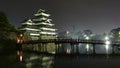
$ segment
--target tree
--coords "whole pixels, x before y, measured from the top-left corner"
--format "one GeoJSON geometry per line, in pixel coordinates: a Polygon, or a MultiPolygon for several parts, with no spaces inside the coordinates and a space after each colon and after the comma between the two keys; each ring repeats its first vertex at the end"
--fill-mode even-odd
{"type": "Polygon", "coordinates": [[[91,30],[85,30],[84,29],[83,34],[88,36],[92,34],[93,34],[91,30]]]}
{"type": "Polygon", "coordinates": [[[10,66],[13,65],[15,60],[15,48],[16,40],[15,40],[17,32],[18,31],[16,27],[15,29],[15,26],[11,25],[8,19],[6,14],[4,12],[0,12],[0,54],[1,54],[0,58],[3,58],[1,59],[0,60],[1,60],[0,65],[0,67],[8,68],[12,67],[10,66]]]}
{"type": "Polygon", "coordinates": [[[9,39],[10,32],[17,32],[17,30],[14,26],[10,24],[8,19],[5,13],[4,12],[0,12],[0,40],[7,39],[9,39]]]}

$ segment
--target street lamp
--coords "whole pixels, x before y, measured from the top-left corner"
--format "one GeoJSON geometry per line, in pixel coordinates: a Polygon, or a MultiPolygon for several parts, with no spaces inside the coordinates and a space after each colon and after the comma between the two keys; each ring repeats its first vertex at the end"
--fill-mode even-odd
{"type": "Polygon", "coordinates": [[[106,36],[105,39],[105,45],[107,56],[108,58],[108,54],[109,46],[111,43],[108,36],[106,36]]]}
{"type": "MultiPolygon", "coordinates": [[[[87,53],[89,52],[89,44],[86,45],[87,53]]],[[[85,39],[88,40],[91,38],[86,35],[84,35],[85,39]]]]}
{"type": "Polygon", "coordinates": [[[84,39],[89,40],[90,38],[88,36],[84,39]]]}
{"type": "Polygon", "coordinates": [[[106,46],[106,50],[108,51],[110,43],[110,41],[107,41],[105,42],[106,46]]]}
{"type": "Polygon", "coordinates": [[[109,38],[107,35],[105,38],[106,41],[110,39],[109,38]]]}
{"type": "Polygon", "coordinates": [[[106,45],[110,45],[112,43],[110,41],[106,41],[105,43],[106,45]]]}
{"type": "Polygon", "coordinates": [[[105,40],[106,50],[110,49],[109,48],[109,46],[111,42],[109,41],[109,37],[107,36],[106,35],[105,40]]]}
{"type": "Polygon", "coordinates": [[[67,38],[69,36],[70,32],[68,31],[66,31],[67,38]]]}
{"type": "Polygon", "coordinates": [[[89,50],[89,44],[86,45],[87,53],[89,50]]]}

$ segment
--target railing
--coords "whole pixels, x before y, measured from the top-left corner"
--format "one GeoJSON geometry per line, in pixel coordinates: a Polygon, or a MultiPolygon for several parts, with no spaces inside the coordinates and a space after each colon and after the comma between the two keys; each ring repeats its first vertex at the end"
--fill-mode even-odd
{"type": "Polygon", "coordinates": [[[26,40],[25,41],[24,36],[25,35],[22,34],[18,35],[17,39],[17,43],[20,44],[31,44],[44,43],[42,44],[47,43],[53,43],[57,44],[64,43],[77,44],[81,43],[90,44],[103,44],[116,45],[120,45],[120,41],[104,40],[91,40],[77,39],[48,39],[34,40],[26,40]]]}
{"type": "MultiPolygon", "coordinates": [[[[25,40],[19,43],[22,44],[35,44],[40,43],[44,44],[49,43],[61,44],[64,43],[77,44],[81,43],[88,44],[107,44],[105,40],[89,40],[75,39],[45,39],[41,40],[26,40],[25,42],[25,40]]],[[[110,42],[109,45],[120,45],[120,41],[108,41],[110,42]]]]}

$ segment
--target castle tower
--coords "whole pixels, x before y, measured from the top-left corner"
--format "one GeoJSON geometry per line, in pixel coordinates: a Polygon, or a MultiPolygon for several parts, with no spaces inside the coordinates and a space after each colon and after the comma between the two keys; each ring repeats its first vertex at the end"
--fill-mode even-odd
{"type": "MultiPolygon", "coordinates": [[[[45,12],[46,11],[41,9],[36,12],[38,13],[35,13],[33,18],[26,20],[20,23],[23,25],[20,27],[20,30],[24,33],[25,39],[26,40],[33,40],[48,39],[55,39],[57,36],[56,30],[58,29],[54,29],[54,24],[51,23],[52,19],[50,19],[50,14],[48,14],[45,12]]],[[[32,47],[33,50],[42,51],[47,51],[51,52],[55,51],[55,45],[56,44],[50,43],[46,45],[45,44],[45,48],[42,44],[37,44],[32,47]],[[46,49],[48,50],[45,50],[46,49]]],[[[24,48],[26,48],[25,45],[24,48]]]]}
{"type": "Polygon", "coordinates": [[[39,10],[38,11],[36,14],[33,15],[35,16],[32,20],[34,24],[33,23],[34,28],[39,30],[40,37],[38,38],[42,39],[55,38],[57,34],[56,31],[58,29],[54,29],[54,24],[51,23],[52,19],[48,18],[50,17],[50,14],[48,14],[45,12],[46,11],[41,9],[39,10]]]}
{"type": "Polygon", "coordinates": [[[46,10],[39,9],[41,10],[38,10],[36,14],[34,14],[34,18],[27,20],[26,20],[22,22],[21,21],[22,27],[20,27],[20,29],[24,34],[26,37],[25,39],[28,40],[32,40],[45,39],[49,39],[56,38],[57,35],[56,30],[58,29],[54,29],[54,24],[51,23],[52,19],[48,18],[50,17],[50,14],[48,14],[44,11],[46,10]]]}
{"type": "Polygon", "coordinates": [[[34,28],[33,25],[34,24],[31,19],[27,20],[23,20],[25,21],[21,22],[22,26],[21,25],[20,29],[25,36],[25,40],[34,40],[38,39],[39,35],[40,37],[39,30],[39,29],[34,28]]]}

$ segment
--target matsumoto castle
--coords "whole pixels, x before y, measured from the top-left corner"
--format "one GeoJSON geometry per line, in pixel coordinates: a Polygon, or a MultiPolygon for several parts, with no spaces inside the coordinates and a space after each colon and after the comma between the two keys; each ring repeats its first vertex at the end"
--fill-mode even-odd
{"type": "MultiPolygon", "coordinates": [[[[58,30],[54,28],[54,24],[50,22],[53,21],[50,18],[50,14],[47,14],[45,10],[40,9],[40,10],[37,11],[37,13],[35,13],[33,18],[25,20],[26,21],[21,22],[22,26],[21,25],[20,29],[24,35],[26,41],[27,40],[33,40],[48,39],[53,39],[57,38],[58,35],[56,31],[58,30]]],[[[70,31],[69,33],[68,31],[60,34],[60,33],[58,34],[63,36],[58,36],[61,38],[77,38],[89,40],[87,39],[103,40],[109,39],[114,40],[118,40],[116,41],[120,40],[120,28],[118,28],[116,29],[110,30],[112,31],[108,34],[98,35],[94,35],[90,30],[86,30],[81,33],[82,32],[78,32],[76,36],[73,31],[73,34],[70,35],[70,31]],[[62,35],[63,33],[64,35],[62,35]]],[[[44,51],[55,52],[56,46],[54,43],[50,43],[48,44],[44,47],[42,49],[42,44],[37,44],[32,47],[33,50],[44,51]]],[[[79,50],[80,48],[81,50],[81,52],[85,53],[91,50],[91,54],[92,52],[92,48],[90,44],[90,48],[87,44],[79,44],[79,50]],[[81,49],[80,46],[82,47],[81,49]]],[[[101,47],[101,51],[100,49],[99,51],[104,53],[105,52],[104,48],[106,47],[103,46],[99,47],[99,50],[101,47]],[[102,48],[103,47],[103,50],[102,48]]],[[[69,50],[69,43],[68,46],[63,47],[65,48],[65,49],[66,51],[68,47],[69,50]]],[[[59,45],[62,49],[61,45],[68,45],[66,44],[61,44],[59,45]]],[[[118,50],[119,54],[120,52],[118,48],[117,48],[114,50],[118,50]]]]}
{"type": "Polygon", "coordinates": [[[32,40],[45,39],[56,38],[57,36],[56,30],[58,29],[54,29],[54,24],[51,23],[52,19],[48,18],[50,17],[50,14],[48,14],[44,11],[46,10],[39,9],[35,15],[34,13],[34,17],[31,19],[26,20],[20,23],[23,25],[20,27],[20,30],[24,33],[26,41],[27,40],[32,40]]]}

